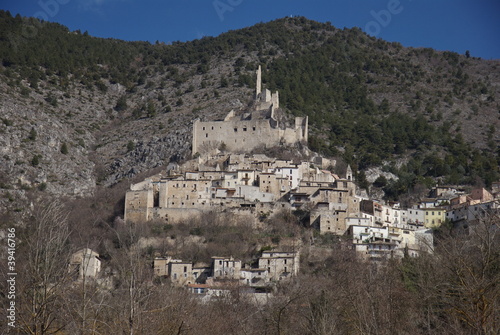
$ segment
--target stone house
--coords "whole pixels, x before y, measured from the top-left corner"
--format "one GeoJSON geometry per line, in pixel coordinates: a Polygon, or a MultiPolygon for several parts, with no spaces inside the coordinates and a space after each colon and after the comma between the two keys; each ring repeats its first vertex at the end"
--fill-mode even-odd
{"type": "Polygon", "coordinates": [[[235,279],[240,280],[240,272],[242,268],[242,261],[236,260],[232,257],[226,258],[228,257],[222,257],[212,256],[212,267],[213,271],[212,275],[214,279],[218,279],[222,278],[229,279],[235,279]]]}
{"type": "Polygon", "coordinates": [[[360,209],[360,200],[356,196],[356,187],[352,179],[334,179],[333,175],[330,176],[324,172],[321,178],[313,177],[301,181],[299,187],[299,191],[304,192],[308,195],[308,201],[312,207],[310,215],[310,225],[317,229],[322,233],[344,234],[347,228],[346,219],[358,214],[360,209]]]}
{"type": "Polygon", "coordinates": [[[69,270],[74,279],[81,280],[85,278],[96,278],[101,270],[101,261],[99,258],[99,254],[88,248],[83,248],[72,254],[70,259],[69,270]]]}
{"type": "Polygon", "coordinates": [[[193,264],[190,262],[186,262],[179,260],[171,260],[168,264],[168,274],[172,283],[182,286],[195,283],[196,279],[193,275],[193,264]]]}
{"type": "Polygon", "coordinates": [[[290,186],[288,178],[276,175],[275,173],[270,172],[268,173],[258,173],[258,183],[260,192],[266,193],[270,193],[274,195],[275,199],[280,199],[287,193],[291,190],[291,186],[290,186]]]}
{"type": "Polygon", "coordinates": [[[153,261],[153,265],[154,273],[155,276],[168,276],[168,265],[169,263],[172,259],[169,257],[156,257],[153,261]]]}
{"type": "Polygon", "coordinates": [[[472,200],[477,200],[481,202],[489,202],[494,200],[494,198],[492,194],[485,189],[483,188],[476,188],[472,190],[470,196],[472,200]]]}
{"type": "Polygon", "coordinates": [[[268,278],[272,281],[278,281],[298,274],[300,262],[299,261],[299,252],[270,251],[264,251],[259,259],[258,264],[258,269],[266,269],[268,273],[268,278]]]}
{"type": "Polygon", "coordinates": [[[269,280],[269,274],[267,269],[254,268],[243,268],[240,272],[241,278],[240,280],[242,285],[253,287],[264,287],[268,284],[269,280]]]}

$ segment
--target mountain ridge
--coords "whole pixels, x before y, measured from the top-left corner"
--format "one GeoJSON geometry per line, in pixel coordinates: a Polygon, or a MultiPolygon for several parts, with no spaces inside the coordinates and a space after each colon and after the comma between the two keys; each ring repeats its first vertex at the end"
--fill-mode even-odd
{"type": "Polygon", "coordinates": [[[254,85],[253,73],[259,64],[263,66],[263,82],[267,88],[279,91],[281,104],[292,115],[308,115],[311,121],[310,148],[326,155],[340,157],[360,172],[372,166],[382,166],[399,176],[401,182],[394,181],[387,193],[394,197],[421,183],[429,185],[436,182],[460,183],[491,182],[498,179],[498,103],[500,79],[499,61],[486,61],[450,52],[409,48],[370,37],[357,28],[343,30],[301,17],[281,19],[189,42],[166,45],[95,38],[53,23],[39,22],[37,39],[29,45],[21,43],[15,51],[11,46],[12,34],[19,34],[23,23],[36,19],[16,17],[0,12],[0,85],[2,148],[1,163],[4,171],[1,182],[2,203],[12,210],[13,194],[29,192],[81,197],[92,196],[99,185],[109,186],[143,172],[189,158],[192,120],[196,118],[211,120],[223,117],[230,109],[242,109],[251,102],[254,85]],[[29,139],[32,128],[36,133],[35,139],[29,139]]]}

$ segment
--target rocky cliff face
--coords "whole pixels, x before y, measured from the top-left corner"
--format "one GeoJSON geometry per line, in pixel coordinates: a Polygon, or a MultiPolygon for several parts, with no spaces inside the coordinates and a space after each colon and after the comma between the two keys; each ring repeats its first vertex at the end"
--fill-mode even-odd
{"type": "MultiPolygon", "coordinates": [[[[222,119],[229,111],[244,109],[253,99],[254,71],[259,64],[267,66],[263,76],[265,87],[279,89],[283,107],[301,115],[310,115],[310,133],[327,143],[337,130],[321,118],[341,118],[352,111],[343,105],[328,105],[328,110],[293,110],[307,96],[317,92],[307,86],[299,89],[304,82],[314,85],[307,67],[294,71],[301,63],[300,54],[313,54],[323,45],[332,46],[331,66],[337,68],[343,59],[351,59],[343,69],[347,84],[357,70],[365,78],[355,88],[365,92],[372,101],[367,106],[387,103],[387,108],[379,111],[400,110],[412,115],[424,115],[426,120],[463,134],[469,142],[494,151],[499,140],[497,104],[500,78],[498,61],[483,61],[449,53],[412,49],[368,38],[355,29],[344,31],[303,19],[279,20],[212,38],[169,46],[111,41],[68,33],[48,23],[44,41],[65,40],[65,50],[38,47],[50,58],[51,52],[56,55],[51,63],[65,65],[64,61],[73,55],[75,66],[66,71],[57,71],[39,64],[39,59],[26,48],[25,55],[0,53],[0,198],[0,206],[10,213],[25,213],[33,197],[43,198],[49,195],[76,197],[91,197],[99,186],[107,187],[172,161],[181,161],[190,157],[192,123],[194,119],[209,120],[222,119]],[[91,51],[87,58],[79,59],[72,53],[63,53],[78,47],[91,51]],[[106,48],[120,51],[120,57],[106,59],[106,48]],[[377,59],[365,58],[364,54],[377,55],[377,59]],[[130,76],[119,76],[125,67],[130,76]]],[[[334,101],[327,88],[329,83],[319,86],[325,92],[317,100],[334,101]]],[[[0,47],[6,43],[0,30],[0,47]]],[[[16,25],[10,21],[14,32],[16,25]]]]}
{"type": "MultiPolygon", "coordinates": [[[[91,90],[76,82],[64,91],[47,81],[39,82],[38,87],[23,93],[5,79],[0,84],[0,164],[1,168],[0,183],[0,205],[20,218],[24,212],[28,215],[31,195],[41,198],[50,195],[61,197],[88,197],[93,195],[98,185],[109,187],[124,179],[131,178],[139,173],[165,165],[172,161],[183,161],[191,156],[192,120],[196,118],[211,119],[223,117],[231,108],[241,108],[244,104],[240,102],[252,96],[249,89],[234,90],[229,88],[219,88],[217,100],[213,97],[214,86],[182,94],[183,102],[180,106],[178,93],[179,89],[188,90],[189,86],[199,84],[201,76],[195,76],[175,90],[170,82],[163,87],[140,87],[134,92],[126,92],[122,85],[107,83],[106,92],[91,90]],[[143,105],[144,101],[156,100],[158,94],[165,98],[165,103],[174,107],[164,112],[158,103],[154,106],[159,110],[153,115],[134,117],[132,113],[143,105]],[[119,112],[115,108],[118,97],[127,94],[127,109],[119,112]]],[[[160,76],[154,75],[149,78],[151,83],[157,83],[161,80],[160,76]]],[[[218,81],[217,69],[213,69],[214,83],[218,81]]],[[[27,82],[21,81],[21,85],[29,87],[27,82]]]]}
{"type": "Polygon", "coordinates": [[[66,122],[57,118],[35,105],[14,102],[9,99],[4,99],[0,111],[3,122],[0,126],[1,135],[0,140],[0,163],[2,170],[4,186],[8,189],[28,189],[35,188],[59,195],[84,196],[92,195],[95,185],[94,164],[89,158],[89,148],[96,141],[90,132],[79,134],[66,122]]]}

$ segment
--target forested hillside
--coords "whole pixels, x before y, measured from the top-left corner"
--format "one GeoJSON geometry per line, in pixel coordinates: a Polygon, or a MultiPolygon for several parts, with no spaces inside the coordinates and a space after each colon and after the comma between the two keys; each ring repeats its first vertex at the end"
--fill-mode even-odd
{"type": "Polygon", "coordinates": [[[451,184],[488,184],[500,178],[498,170],[499,157],[498,144],[500,62],[484,60],[451,52],[408,48],[368,36],[357,28],[340,30],[328,23],[319,23],[300,17],[282,19],[185,43],[155,44],[95,38],[79,31],[72,32],[62,25],[12,15],[2,11],[0,15],[0,88],[3,155],[0,160],[5,169],[1,186],[6,197],[23,197],[24,191],[31,190],[70,195],[91,195],[97,185],[109,186],[134,175],[189,157],[192,119],[218,119],[231,109],[244,109],[252,97],[255,69],[262,64],[264,86],[280,92],[281,106],[292,115],[309,115],[311,131],[309,147],[325,155],[336,157],[352,165],[357,172],[360,186],[369,188],[363,172],[368,168],[379,166],[399,177],[382,185],[387,197],[393,199],[419,185],[430,186],[437,182],[451,184]]]}
{"type": "MultiPolygon", "coordinates": [[[[14,300],[17,332],[25,334],[470,334],[499,334],[499,213],[483,217],[479,222],[453,229],[447,220],[433,232],[432,252],[411,258],[406,246],[403,258],[366,262],[357,257],[351,237],[321,233],[309,226],[309,209],[277,211],[274,216],[263,212],[257,228],[234,214],[213,211],[201,217],[165,223],[164,218],[138,224],[123,221],[124,195],[129,186],[165,169],[169,163],[191,159],[191,134],[193,119],[214,120],[225,116],[231,109],[242,110],[252,104],[256,69],[262,65],[264,87],[279,91],[280,105],[290,117],[308,115],[310,123],[309,148],[337,160],[336,172],[351,164],[359,186],[390,199],[421,195],[433,184],[489,185],[499,178],[500,61],[478,60],[474,55],[404,47],[368,36],[358,29],[338,29],[329,23],[318,23],[302,17],[286,18],[185,43],[148,43],[96,38],[55,23],[43,22],[0,11],[0,238],[4,243],[0,268],[0,304],[7,307],[14,300]],[[255,265],[262,252],[275,249],[300,251],[300,270],[297,276],[277,282],[259,304],[245,297],[247,292],[232,288],[228,295],[207,302],[153,273],[153,258],[166,255],[202,267],[216,255],[242,260],[246,266],[255,265]],[[68,269],[73,252],[87,247],[98,253],[102,266],[98,279],[76,280],[68,269]],[[372,185],[374,168],[394,178],[378,177],[372,185]]],[[[269,148],[267,153],[293,157],[308,151],[298,147],[269,148]]],[[[12,312],[3,307],[0,316],[4,321],[12,312]]]]}

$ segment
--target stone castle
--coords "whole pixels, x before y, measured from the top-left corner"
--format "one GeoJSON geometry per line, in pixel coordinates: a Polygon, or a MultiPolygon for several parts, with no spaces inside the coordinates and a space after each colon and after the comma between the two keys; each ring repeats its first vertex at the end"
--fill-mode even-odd
{"type": "Polygon", "coordinates": [[[272,93],[267,89],[262,92],[261,71],[260,65],[257,72],[255,99],[253,106],[254,111],[240,112],[230,111],[223,121],[205,121],[195,120],[193,126],[192,154],[205,154],[223,146],[229,151],[236,152],[248,152],[257,147],[262,146],[270,147],[285,144],[290,145],[308,141],[308,117],[296,117],[294,127],[286,127],[282,111],[279,107],[279,99],[278,92],[272,93]]]}

